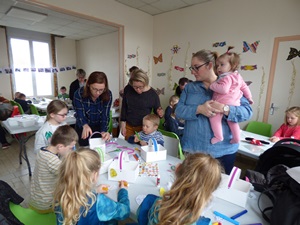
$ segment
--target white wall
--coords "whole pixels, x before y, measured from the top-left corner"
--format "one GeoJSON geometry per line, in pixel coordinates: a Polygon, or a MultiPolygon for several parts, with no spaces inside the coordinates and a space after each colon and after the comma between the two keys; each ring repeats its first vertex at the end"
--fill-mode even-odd
{"type": "Polygon", "coordinates": [[[119,97],[119,89],[120,91],[119,82],[119,69],[118,64],[119,66],[118,51],[118,32],[114,32],[109,34],[83,40],[77,42],[77,48],[78,68],[82,68],[86,70],[87,75],[88,75],[95,71],[102,71],[107,75],[109,84],[109,88],[112,92],[113,96],[113,100],[119,97]]]}
{"type": "MultiPolygon", "coordinates": [[[[68,39],[56,37],[55,39],[56,49],[56,62],[58,67],[70,66],[72,65],[76,66],[77,65],[77,61],[76,54],[77,56],[76,47],[76,41],[68,39]]],[[[76,70],[70,70],[68,71],[59,72],[58,71],[57,76],[58,94],[61,86],[65,86],[67,89],[67,93],[69,93],[69,89],[71,82],[77,79],[76,74],[76,70]]]]}
{"type": "MultiPolygon", "coordinates": [[[[156,56],[163,52],[163,62],[153,66],[153,87],[166,88],[165,95],[161,96],[161,101],[165,107],[168,103],[168,98],[175,92],[169,89],[167,76],[158,78],[157,73],[163,72],[168,73],[171,63],[172,54],[170,50],[174,44],[178,44],[181,48],[178,54],[174,55],[173,66],[185,67],[185,61],[189,67],[192,54],[202,49],[207,49],[224,53],[228,49],[225,47],[212,48],[212,43],[226,41],[227,45],[231,45],[235,46],[234,51],[241,53],[242,65],[257,65],[258,69],[253,71],[240,71],[244,79],[252,81],[250,88],[254,97],[253,115],[252,120],[256,120],[258,108],[260,107],[259,121],[262,120],[263,113],[273,46],[274,38],[278,36],[286,36],[295,35],[300,33],[300,25],[299,27],[300,16],[299,12],[300,6],[300,0],[254,0],[250,1],[244,0],[214,0],[179,10],[155,16],[154,19],[154,25],[153,54],[156,56]],[[251,43],[260,40],[256,54],[251,52],[242,53],[242,45],[243,41],[251,43]],[[259,103],[260,90],[262,77],[265,72],[265,84],[262,97],[259,103]],[[187,47],[190,42],[190,48],[187,47]]],[[[178,72],[172,68],[172,83],[177,82],[180,77],[185,75],[185,72],[178,72]]],[[[186,74],[188,78],[195,80],[188,69],[186,74]]],[[[282,114],[279,119],[282,120],[282,114]]]]}
{"type": "MultiPolygon", "coordinates": [[[[126,60],[125,67],[128,70],[131,66],[136,65],[151,73],[152,65],[153,33],[153,17],[150,15],[138,10],[131,8],[112,0],[94,0],[76,1],[76,5],[73,0],[39,0],[33,2],[39,2],[62,10],[72,11],[84,15],[93,17],[114,23],[119,24],[124,26],[124,46],[124,61],[128,54],[136,54],[138,51],[138,57],[126,60]]],[[[126,85],[126,78],[124,78],[125,82],[126,85]]]]}

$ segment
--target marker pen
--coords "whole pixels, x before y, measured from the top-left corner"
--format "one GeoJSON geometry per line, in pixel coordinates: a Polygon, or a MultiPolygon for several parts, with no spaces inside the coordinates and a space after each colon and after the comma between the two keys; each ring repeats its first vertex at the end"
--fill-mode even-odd
{"type": "Polygon", "coordinates": [[[247,213],[249,211],[246,210],[244,210],[242,211],[231,217],[229,218],[234,219],[235,219],[247,213]]]}
{"type": "Polygon", "coordinates": [[[160,175],[158,173],[156,185],[158,187],[160,187],[160,175]]]}
{"type": "Polygon", "coordinates": [[[219,217],[227,221],[236,225],[239,225],[240,223],[238,221],[234,220],[227,216],[223,214],[216,211],[213,211],[214,214],[219,217]]]}

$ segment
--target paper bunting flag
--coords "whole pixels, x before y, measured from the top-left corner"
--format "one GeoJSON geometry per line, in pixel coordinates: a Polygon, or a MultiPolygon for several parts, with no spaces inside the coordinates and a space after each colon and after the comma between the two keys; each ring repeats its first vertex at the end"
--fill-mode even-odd
{"type": "Polygon", "coordinates": [[[4,68],[5,73],[8,74],[13,72],[11,68],[4,68]]]}
{"type": "Polygon", "coordinates": [[[260,41],[255,41],[254,43],[250,44],[245,41],[243,41],[243,52],[246,52],[250,50],[251,52],[256,53],[256,50],[258,45],[260,41]]]}
{"type": "Polygon", "coordinates": [[[164,76],[167,74],[165,73],[157,73],[158,78],[159,77],[164,76]]]}
{"type": "Polygon", "coordinates": [[[252,81],[246,81],[244,82],[248,85],[246,86],[250,86],[251,83],[252,85],[252,81]]]}
{"type": "Polygon", "coordinates": [[[52,73],[57,73],[58,72],[58,68],[52,68],[52,73]]]}
{"type": "Polygon", "coordinates": [[[290,47],[290,50],[289,55],[286,60],[290,60],[298,56],[299,58],[300,56],[300,50],[298,51],[297,49],[290,47]]]}
{"type": "Polygon", "coordinates": [[[67,66],[66,69],[67,70],[72,70],[72,67],[71,66],[67,66]]]}
{"type": "Polygon", "coordinates": [[[29,72],[29,68],[23,68],[23,72],[29,72]]]}
{"type": "Polygon", "coordinates": [[[159,96],[160,94],[164,95],[165,88],[163,87],[162,89],[156,88],[156,92],[159,96]]]}
{"type": "Polygon", "coordinates": [[[15,68],[15,72],[21,72],[21,69],[19,68],[15,68]]]}
{"type": "Polygon", "coordinates": [[[181,49],[178,45],[174,45],[171,50],[173,54],[177,54],[180,49],[181,49]]]}
{"type": "Polygon", "coordinates": [[[154,62],[156,64],[159,62],[163,62],[162,53],[157,57],[153,56],[154,62]]]}
{"type": "Polygon", "coordinates": [[[47,73],[51,73],[52,72],[51,68],[45,68],[45,72],[47,73]]]}
{"type": "Polygon", "coordinates": [[[226,45],[226,41],[222,42],[217,42],[213,43],[213,45],[211,46],[216,47],[222,47],[226,45]]]}
{"type": "Polygon", "coordinates": [[[241,66],[241,70],[256,70],[257,69],[257,65],[243,65],[245,66],[241,66]]]}
{"type": "Polygon", "coordinates": [[[31,72],[36,72],[36,68],[31,68],[31,72]]]}
{"type": "Polygon", "coordinates": [[[43,68],[38,68],[38,72],[44,72],[46,70],[43,68]]]}
{"type": "Polygon", "coordinates": [[[130,59],[135,58],[137,56],[134,54],[128,54],[127,58],[130,59]]]}
{"type": "Polygon", "coordinates": [[[184,71],[184,68],[177,66],[174,67],[174,68],[179,71],[182,72],[184,71]]]}

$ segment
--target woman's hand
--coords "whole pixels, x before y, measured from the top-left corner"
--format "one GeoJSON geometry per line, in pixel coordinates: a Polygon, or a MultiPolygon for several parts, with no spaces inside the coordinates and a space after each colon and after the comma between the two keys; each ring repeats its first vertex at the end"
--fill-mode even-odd
{"type": "Polygon", "coordinates": [[[140,141],[138,137],[136,136],[138,135],[134,135],[134,142],[137,143],[140,141]]]}
{"type": "Polygon", "coordinates": [[[105,141],[111,140],[110,139],[110,133],[106,132],[101,132],[102,139],[105,141]]]}
{"type": "Polygon", "coordinates": [[[196,113],[199,114],[201,114],[208,117],[211,117],[216,115],[216,113],[219,113],[223,111],[219,109],[221,108],[222,110],[222,105],[224,105],[213,100],[208,100],[210,101],[207,101],[203,104],[202,105],[198,105],[196,113]]]}
{"type": "Polygon", "coordinates": [[[269,139],[269,140],[274,143],[275,142],[279,141],[281,139],[275,136],[274,136],[269,139]]]}
{"type": "Polygon", "coordinates": [[[92,130],[88,124],[85,124],[83,127],[82,135],[81,138],[84,139],[88,138],[93,133],[92,130]]]}

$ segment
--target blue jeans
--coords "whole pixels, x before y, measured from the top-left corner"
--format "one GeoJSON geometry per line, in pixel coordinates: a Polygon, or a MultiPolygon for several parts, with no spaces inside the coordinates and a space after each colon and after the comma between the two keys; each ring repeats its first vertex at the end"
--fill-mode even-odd
{"type": "Polygon", "coordinates": [[[231,171],[234,166],[234,164],[236,157],[236,153],[232,153],[234,154],[226,155],[223,156],[215,159],[218,159],[223,167],[224,167],[225,173],[229,175],[231,171]]]}

